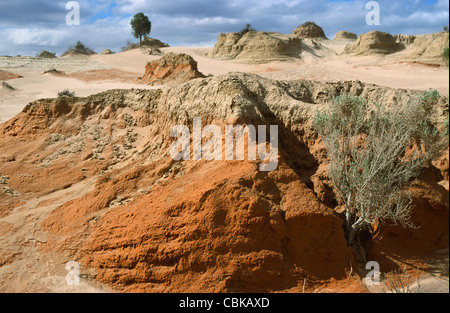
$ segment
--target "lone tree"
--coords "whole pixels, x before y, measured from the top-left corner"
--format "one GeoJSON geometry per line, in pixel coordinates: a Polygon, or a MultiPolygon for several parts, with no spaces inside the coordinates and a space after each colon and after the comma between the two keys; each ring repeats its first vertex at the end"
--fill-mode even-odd
{"type": "Polygon", "coordinates": [[[140,39],[140,44],[142,41],[142,36],[145,36],[150,34],[151,30],[151,23],[148,18],[145,14],[141,12],[134,15],[134,16],[130,23],[132,27],[132,32],[134,37],[140,39]]]}
{"type": "Polygon", "coordinates": [[[438,91],[428,91],[404,104],[397,104],[391,108],[376,104],[370,108],[363,98],[350,95],[340,95],[326,111],[317,112],[314,121],[314,125],[325,144],[329,161],[329,176],[339,203],[345,207],[345,221],[344,225],[348,244],[358,252],[360,257],[365,258],[357,239],[358,232],[369,227],[376,221],[382,223],[389,220],[407,227],[415,227],[410,219],[412,211],[412,199],[406,188],[411,180],[419,175],[421,171],[429,165],[432,160],[443,153],[448,147],[448,117],[443,125],[435,126],[430,120],[434,113],[439,96],[438,91]]]}

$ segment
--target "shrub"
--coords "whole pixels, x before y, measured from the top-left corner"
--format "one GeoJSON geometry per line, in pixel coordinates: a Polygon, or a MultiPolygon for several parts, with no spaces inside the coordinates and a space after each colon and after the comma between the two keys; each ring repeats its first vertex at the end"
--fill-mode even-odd
{"type": "Polygon", "coordinates": [[[44,50],[42,51],[35,56],[38,58],[56,58],[56,54],[54,53],[52,53],[44,50]]]}
{"type": "Polygon", "coordinates": [[[96,53],[91,49],[84,45],[81,41],[76,41],[78,42],[74,45],[76,46],[69,46],[69,47],[66,52],[64,52],[62,56],[69,54],[76,54],[91,55],[96,53]]]}
{"type": "Polygon", "coordinates": [[[312,21],[307,21],[300,26],[312,26],[316,25],[316,23],[312,21]]]}
{"type": "Polygon", "coordinates": [[[243,35],[249,32],[254,31],[256,30],[252,27],[251,26],[250,24],[246,24],[243,29],[239,32],[242,36],[243,35]]]}
{"type": "MultiPolygon", "coordinates": [[[[393,293],[413,293],[413,292],[417,293],[421,292],[420,287],[421,289],[421,282],[424,275],[417,275],[417,278],[414,280],[408,272],[405,266],[401,269],[395,270],[385,274],[382,282],[388,292],[393,293]],[[414,288],[415,289],[411,288],[416,281],[414,288]]],[[[418,268],[416,272],[419,272],[418,268]]]]}
{"type": "Polygon", "coordinates": [[[444,49],[442,55],[443,60],[448,62],[449,60],[449,48],[447,47],[445,48],[444,49]]]}
{"type": "Polygon", "coordinates": [[[356,234],[376,221],[383,222],[389,220],[407,227],[414,227],[410,219],[412,208],[412,200],[405,188],[412,178],[417,177],[422,170],[427,167],[432,160],[443,153],[448,147],[447,135],[448,131],[445,125],[439,129],[429,122],[439,98],[438,91],[429,91],[403,104],[398,104],[392,108],[376,104],[369,113],[369,106],[363,98],[350,95],[342,95],[336,98],[328,111],[318,112],[315,117],[314,125],[325,144],[329,160],[329,175],[338,201],[345,206],[345,228],[348,245],[360,249],[355,242],[356,234]]]}
{"type": "Polygon", "coordinates": [[[138,43],[133,43],[133,42],[129,40],[126,42],[126,46],[122,47],[121,50],[123,52],[128,51],[134,49],[136,49],[140,47],[140,44],[138,43]]]}
{"type": "Polygon", "coordinates": [[[64,90],[59,92],[58,93],[58,97],[75,97],[75,92],[71,92],[67,89],[64,90]]]}

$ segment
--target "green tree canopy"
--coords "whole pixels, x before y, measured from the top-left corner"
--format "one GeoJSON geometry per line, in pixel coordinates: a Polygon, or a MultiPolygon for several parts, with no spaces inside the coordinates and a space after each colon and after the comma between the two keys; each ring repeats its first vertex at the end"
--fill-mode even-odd
{"type": "Polygon", "coordinates": [[[145,13],[140,12],[135,15],[134,16],[130,23],[132,27],[132,32],[134,37],[140,39],[140,44],[142,41],[142,36],[149,35],[151,30],[151,23],[147,16],[143,14],[145,13]]]}

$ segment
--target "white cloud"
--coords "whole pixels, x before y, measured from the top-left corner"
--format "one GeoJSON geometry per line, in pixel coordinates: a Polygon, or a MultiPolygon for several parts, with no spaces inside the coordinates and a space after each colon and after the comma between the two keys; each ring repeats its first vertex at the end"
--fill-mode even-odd
{"type": "Polygon", "coordinates": [[[30,29],[26,28],[20,29],[13,29],[9,31],[6,35],[6,39],[10,44],[17,45],[27,45],[50,46],[55,46],[59,44],[67,35],[67,31],[59,30],[54,30],[34,28],[30,29]]]}
{"type": "Polygon", "coordinates": [[[447,0],[438,0],[436,4],[435,5],[436,8],[442,10],[447,10],[448,12],[449,8],[449,1],[447,0]]]}
{"type": "Polygon", "coordinates": [[[138,13],[138,12],[143,11],[147,8],[149,7],[145,4],[149,2],[145,0],[136,0],[132,1],[126,0],[118,0],[114,2],[117,4],[116,8],[114,10],[115,13],[122,14],[126,14],[126,15],[138,13]]]}
{"type": "Polygon", "coordinates": [[[33,0],[16,0],[7,5],[4,1],[0,2],[0,54],[33,54],[40,49],[53,49],[52,52],[63,53],[68,46],[79,40],[97,51],[108,48],[119,51],[126,41],[132,39],[130,21],[132,15],[141,11],[149,15],[152,25],[151,36],[173,45],[184,46],[194,46],[213,45],[220,32],[238,31],[248,22],[258,30],[274,31],[288,33],[307,20],[312,20],[321,26],[331,39],[338,30],[352,31],[358,34],[375,29],[395,33],[428,33],[440,31],[444,25],[448,25],[448,11],[449,5],[447,0],[439,0],[432,6],[423,1],[395,1],[379,0],[381,7],[381,26],[367,26],[365,19],[367,11],[365,7],[366,0],[341,1],[321,0],[187,0],[80,0],[81,14],[81,25],[72,27],[65,25],[65,1],[33,0]]]}

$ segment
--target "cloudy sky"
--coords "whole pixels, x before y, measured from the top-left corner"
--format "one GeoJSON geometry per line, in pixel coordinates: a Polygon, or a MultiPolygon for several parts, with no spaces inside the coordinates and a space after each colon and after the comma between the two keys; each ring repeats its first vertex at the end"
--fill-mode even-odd
{"type": "Polygon", "coordinates": [[[221,32],[240,31],[245,24],[249,23],[258,30],[290,33],[299,25],[306,21],[313,21],[322,27],[329,38],[333,38],[335,33],[340,30],[352,31],[358,34],[373,30],[386,31],[393,34],[421,34],[441,31],[448,24],[449,14],[449,0],[379,0],[380,12],[380,25],[367,25],[366,16],[369,12],[365,0],[79,0],[80,14],[80,25],[67,25],[66,16],[71,11],[65,8],[68,1],[48,0],[0,0],[0,55],[34,55],[44,49],[59,54],[63,53],[69,45],[73,45],[79,40],[97,52],[107,48],[117,52],[129,40],[138,41],[131,36],[130,20],[135,13],[144,12],[152,22],[152,30],[150,36],[168,43],[172,46],[213,46],[221,32]]]}

